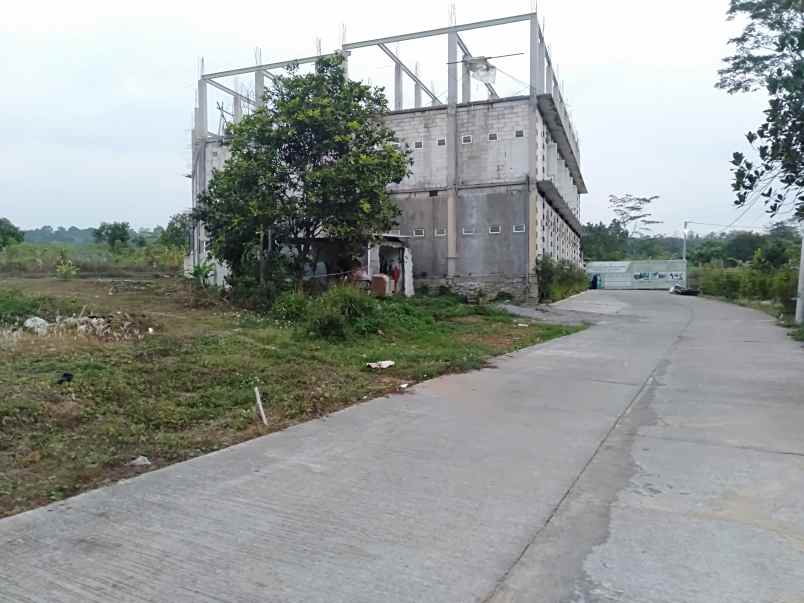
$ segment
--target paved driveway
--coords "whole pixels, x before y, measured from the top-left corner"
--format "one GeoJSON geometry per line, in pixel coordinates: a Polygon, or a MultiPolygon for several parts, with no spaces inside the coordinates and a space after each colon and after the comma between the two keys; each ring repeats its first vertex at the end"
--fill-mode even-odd
{"type": "Polygon", "coordinates": [[[21,602],[466,602],[657,602],[801,603],[804,591],[804,351],[760,313],[720,303],[653,292],[594,292],[564,302],[560,311],[588,313],[598,323],[587,331],[499,359],[495,368],[429,381],[406,393],[368,402],[321,419],[0,522],[0,601],[21,602]]]}

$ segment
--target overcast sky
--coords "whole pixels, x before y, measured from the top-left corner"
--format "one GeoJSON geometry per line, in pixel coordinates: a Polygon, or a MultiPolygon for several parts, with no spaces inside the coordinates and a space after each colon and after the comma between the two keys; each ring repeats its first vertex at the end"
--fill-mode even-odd
{"type": "MultiPolygon", "coordinates": [[[[340,45],[340,26],[345,23],[348,42],[444,26],[449,20],[446,0],[247,2],[144,0],[137,3],[79,0],[72,2],[16,2],[4,7],[0,27],[0,134],[0,213],[25,229],[45,224],[91,226],[103,221],[124,220],[137,227],[164,224],[171,214],[190,207],[189,168],[191,117],[200,56],[207,72],[253,64],[258,46],[264,63],[315,54],[315,38],[320,36],[325,52],[340,45]]],[[[608,194],[661,195],[654,212],[664,222],[657,231],[678,232],[684,219],[727,225],[741,213],[732,207],[729,162],[732,151],[745,149],[744,133],[760,124],[765,101],[761,95],[729,95],[713,87],[721,58],[728,52],[726,41],[738,28],[724,20],[728,0],[541,0],[538,5],[581,140],[582,166],[590,193],[582,198],[582,221],[609,221],[608,194]]],[[[527,51],[527,29],[521,25],[465,34],[472,53],[486,56],[527,51]]],[[[456,0],[458,23],[530,12],[530,0],[456,0]]],[[[398,48],[403,60],[422,63],[422,79],[444,89],[442,42],[437,47],[405,42],[398,48]]],[[[521,80],[527,78],[526,56],[498,59],[500,87],[508,93],[522,92],[521,80]]],[[[382,85],[392,70],[370,50],[353,55],[354,73],[382,85]]],[[[742,217],[737,226],[766,225],[767,218],[759,207],[742,217]]]]}

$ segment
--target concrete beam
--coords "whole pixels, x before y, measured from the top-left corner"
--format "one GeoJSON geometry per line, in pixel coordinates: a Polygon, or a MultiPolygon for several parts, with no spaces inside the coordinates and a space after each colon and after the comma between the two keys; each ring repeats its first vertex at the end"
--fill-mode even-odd
{"type": "Polygon", "coordinates": [[[442,35],[475,29],[491,27],[528,20],[531,16],[531,13],[465,24],[446,27],[387,37],[368,40],[346,44],[343,47],[350,50],[378,45],[382,43],[387,44],[409,40],[442,35]]]}
{"type": "Polygon", "coordinates": [[[223,85],[218,82],[214,80],[208,80],[206,83],[226,93],[230,94],[233,98],[239,102],[244,102],[251,105],[256,105],[256,103],[247,97],[228,87],[223,85]]]}
{"type": "Polygon", "coordinates": [[[207,80],[251,73],[262,72],[272,69],[284,68],[294,64],[299,65],[313,63],[323,58],[333,57],[334,53],[325,54],[271,63],[252,66],[206,74],[201,77],[205,80],[207,80]]]}
{"type": "Polygon", "coordinates": [[[387,46],[381,42],[378,46],[388,57],[392,59],[397,66],[409,77],[417,84],[421,87],[422,91],[430,97],[434,104],[443,104],[433,92],[421,81],[419,77],[408,68],[387,46]]]}

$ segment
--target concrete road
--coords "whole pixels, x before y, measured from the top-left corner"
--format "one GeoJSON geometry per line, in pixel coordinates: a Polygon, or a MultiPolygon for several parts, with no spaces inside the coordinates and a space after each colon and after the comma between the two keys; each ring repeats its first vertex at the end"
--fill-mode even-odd
{"type": "Polygon", "coordinates": [[[595,292],[568,300],[559,311],[592,316],[597,324],[582,333],[501,358],[495,368],[421,383],[406,394],[375,400],[309,423],[53,505],[0,521],[0,601],[15,602],[476,602],[801,603],[804,599],[804,351],[762,314],[726,304],[656,292],[595,292]]]}

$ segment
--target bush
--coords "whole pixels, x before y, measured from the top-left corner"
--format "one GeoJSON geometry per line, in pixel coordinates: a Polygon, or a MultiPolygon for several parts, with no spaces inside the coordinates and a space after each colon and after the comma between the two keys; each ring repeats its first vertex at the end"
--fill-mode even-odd
{"type": "Polygon", "coordinates": [[[793,314],[795,311],[798,281],[798,271],[792,268],[782,268],[772,276],[770,289],[772,298],[781,304],[785,314],[793,314]]]}
{"type": "Polygon", "coordinates": [[[381,327],[379,302],[364,291],[348,285],[344,285],[331,288],[319,297],[312,300],[307,311],[307,319],[304,326],[307,332],[319,337],[330,339],[345,339],[353,335],[364,335],[371,332],[375,332],[381,327]]]}
{"type": "Polygon", "coordinates": [[[294,290],[285,292],[279,295],[274,302],[271,309],[271,315],[278,320],[293,323],[301,322],[306,318],[310,302],[310,298],[304,293],[298,290],[294,290]]]}
{"type": "Polygon", "coordinates": [[[558,301],[574,294],[582,292],[588,288],[589,278],[585,271],[568,260],[557,261],[547,255],[537,259],[534,269],[537,279],[539,290],[539,301],[558,301]]]}

